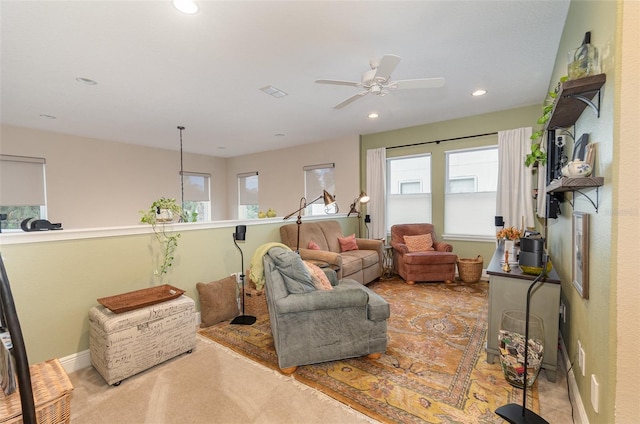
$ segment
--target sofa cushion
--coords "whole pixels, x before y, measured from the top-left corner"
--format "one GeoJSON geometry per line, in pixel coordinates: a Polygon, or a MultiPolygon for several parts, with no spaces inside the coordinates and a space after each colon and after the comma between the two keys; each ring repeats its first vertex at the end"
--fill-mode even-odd
{"type": "Polygon", "coordinates": [[[282,276],[288,292],[293,294],[310,292],[316,290],[312,280],[311,275],[298,254],[294,252],[279,248],[273,248],[268,251],[269,256],[273,259],[275,267],[282,276]]]}
{"type": "Polygon", "coordinates": [[[351,254],[351,252],[357,252],[355,251],[346,252],[342,256],[342,274],[343,278],[350,275],[362,270],[362,262],[361,258],[357,255],[351,254]]]}
{"type": "Polygon", "coordinates": [[[358,246],[355,239],[355,234],[352,234],[352,235],[344,237],[338,237],[338,239],[340,246],[341,252],[345,252],[354,250],[358,250],[358,246]]]}
{"type": "Polygon", "coordinates": [[[206,283],[198,282],[196,285],[199,297],[201,317],[201,327],[209,327],[219,322],[232,319],[238,316],[239,312],[236,291],[237,282],[235,276],[230,276],[223,279],[206,283]]]}
{"type": "Polygon", "coordinates": [[[410,252],[433,251],[435,250],[433,246],[433,240],[431,234],[423,234],[419,235],[404,235],[403,237],[405,244],[410,252]]]}

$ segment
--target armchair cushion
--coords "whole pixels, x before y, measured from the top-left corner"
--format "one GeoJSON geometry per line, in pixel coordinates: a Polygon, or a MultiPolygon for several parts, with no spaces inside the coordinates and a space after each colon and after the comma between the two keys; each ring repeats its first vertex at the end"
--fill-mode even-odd
{"type": "Polygon", "coordinates": [[[433,247],[433,240],[431,234],[423,234],[414,236],[408,235],[404,235],[403,238],[407,247],[409,252],[431,251],[435,250],[433,247]]]}

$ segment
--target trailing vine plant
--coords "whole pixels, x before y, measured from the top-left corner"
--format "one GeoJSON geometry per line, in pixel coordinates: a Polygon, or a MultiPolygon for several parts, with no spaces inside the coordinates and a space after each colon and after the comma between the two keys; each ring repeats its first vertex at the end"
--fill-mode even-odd
{"type": "Polygon", "coordinates": [[[545,166],[547,159],[547,153],[543,149],[542,140],[546,124],[550,119],[553,111],[555,99],[557,98],[561,84],[569,79],[567,76],[563,76],[554,90],[549,92],[542,109],[542,115],[536,122],[543,127],[533,133],[530,138],[532,140],[531,151],[525,158],[525,166],[529,167],[535,163],[539,163],[545,166]]]}
{"type": "Polygon", "coordinates": [[[163,261],[159,268],[154,271],[154,275],[160,278],[167,273],[172,265],[175,258],[174,254],[177,248],[180,234],[169,231],[167,231],[165,225],[175,221],[184,221],[183,211],[181,207],[177,204],[175,199],[163,197],[153,202],[147,210],[140,210],[141,216],[140,222],[152,225],[155,235],[163,251],[162,257],[163,261]]]}

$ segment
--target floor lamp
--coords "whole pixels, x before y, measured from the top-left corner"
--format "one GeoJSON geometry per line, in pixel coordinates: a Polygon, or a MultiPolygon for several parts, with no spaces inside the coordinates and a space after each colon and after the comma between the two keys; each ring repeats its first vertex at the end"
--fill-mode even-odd
{"type": "Polygon", "coordinates": [[[530,298],[533,287],[546,276],[546,270],[548,259],[548,255],[544,254],[542,262],[542,270],[528,288],[526,300],[525,325],[524,373],[523,388],[523,398],[522,405],[512,403],[500,407],[496,409],[495,413],[508,422],[514,424],[550,424],[534,412],[526,408],[527,382],[527,370],[529,330],[530,306],[530,298]]]}
{"type": "Polygon", "coordinates": [[[301,218],[302,210],[306,208],[308,205],[312,204],[321,199],[324,199],[325,208],[325,212],[329,211],[329,206],[334,205],[335,209],[333,213],[338,213],[338,206],[333,196],[329,194],[326,190],[323,190],[323,194],[318,197],[312,201],[308,203],[306,201],[306,197],[301,197],[300,202],[299,209],[289,214],[282,219],[287,220],[293,216],[294,214],[298,213],[296,222],[297,226],[297,232],[296,253],[299,253],[300,233],[300,227],[302,222],[301,218]]]}
{"type": "Polygon", "coordinates": [[[256,320],[256,316],[245,315],[245,281],[243,257],[243,253],[237,243],[238,240],[243,241],[245,240],[246,232],[246,225],[237,225],[235,231],[233,234],[233,240],[235,245],[239,251],[241,255],[241,272],[240,274],[242,298],[241,305],[242,310],[242,314],[238,316],[231,321],[231,324],[248,325],[252,325],[256,320]]]}

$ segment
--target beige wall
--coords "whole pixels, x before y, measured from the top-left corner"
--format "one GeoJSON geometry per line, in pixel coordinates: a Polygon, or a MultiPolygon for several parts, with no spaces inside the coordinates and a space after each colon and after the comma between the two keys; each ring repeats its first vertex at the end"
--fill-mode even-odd
{"type": "MultiPolygon", "coordinates": [[[[330,194],[335,194],[340,210],[348,212],[349,205],[360,192],[359,179],[360,171],[357,165],[359,161],[359,137],[357,135],[339,139],[304,145],[293,148],[270,151],[227,159],[228,179],[228,216],[232,219],[237,218],[237,199],[238,193],[237,174],[245,172],[259,172],[259,194],[260,210],[266,211],[270,208],[276,210],[278,216],[284,216],[297,209],[301,199],[305,194],[303,166],[327,163],[335,163],[336,192],[330,194]]],[[[322,193],[310,193],[306,201],[311,201],[322,193]]]]}
{"type": "MultiPolygon", "coordinates": [[[[0,153],[13,155],[45,158],[48,218],[52,222],[61,222],[66,229],[128,226],[139,224],[140,209],[146,209],[157,197],[181,198],[179,151],[145,147],[3,125],[0,129],[1,140],[0,153]]],[[[237,173],[255,171],[259,172],[261,209],[274,208],[280,217],[296,209],[304,192],[303,165],[335,162],[336,197],[341,208],[348,210],[349,203],[359,192],[359,171],[358,167],[359,139],[358,135],[344,138],[228,159],[185,152],[183,158],[185,171],[207,173],[211,175],[212,221],[237,219],[237,173]]]]}
{"type": "MultiPolygon", "coordinates": [[[[406,128],[398,130],[362,136],[360,158],[362,171],[361,180],[364,187],[366,183],[366,150],[375,148],[399,146],[493,132],[523,127],[533,126],[540,115],[541,108],[537,105],[504,111],[484,114],[465,118],[406,128]]],[[[490,145],[497,145],[497,135],[487,136],[467,139],[392,149],[387,149],[387,157],[393,157],[423,153],[430,153],[432,157],[432,220],[438,232],[438,236],[442,236],[444,225],[444,208],[439,205],[444,205],[445,173],[445,152],[449,150],[460,149],[490,145]]],[[[456,253],[461,257],[474,258],[478,255],[483,255],[485,269],[491,259],[495,248],[495,241],[446,240],[452,244],[456,253]]]]}
{"type": "MultiPolygon", "coordinates": [[[[65,229],[126,226],[139,224],[139,210],[146,209],[158,197],[181,198],[180,179],[180,156],[178,151],[151,148],[50,132],[41,131],[4,125],[0,129],[1,143],[0,153],[22,156],[42,157],[45,161],[48,220],[62,223],[65,229]]],[[[210,173],[212,195],[221,200],[212,206],[212,220],[227,219],[226,174],[226,160],[209,156],[184,153],[184,171],[210,173]]]]}

